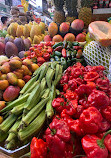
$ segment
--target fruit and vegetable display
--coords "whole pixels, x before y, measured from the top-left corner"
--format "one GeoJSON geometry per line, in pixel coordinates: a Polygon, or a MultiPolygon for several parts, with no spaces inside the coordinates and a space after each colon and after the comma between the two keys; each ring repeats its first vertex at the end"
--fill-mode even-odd
{"type": "Polygon", "coordinates": [[[2,56],[2,60],[0,66],[0,101],[5,101],[7,102],[15,100],[18,96],[20,91],[24,86],[31,78],[31,77],[35,70],[39,68],[39,66],[31,61],[30,59],[24,59],[23,61],[18,57],[14,57],[10,59],[6,58],[5,60],[2,56]]]}
{"type": "Polygon", "coordinates": [[[85,67],[78,63],[77,64],[68,68],[63,75],[60,81],[60,91],[61,89],[60,95],[52,101],[52,105],[54,109],[55,114],[51,122],[44,133],[42,139],[34,137],[32,140],[30,147],[31,153],[31,158],[38,157],[59,158],[67,157],[74,158],[79,157],[84,158],[82,157],[92,158],[97,157],[106,158],[110,157],[110,141],[111,137],[110,133],[111,133],[110,127],[111,115],[110,111],[111,103],[111,89],[109,81],[103,72],[105,68],[102,66],[87,66],[85,67]]]}
{"type": "Polygon", "coordinates": [[[55,97],[60,94],[58,89],[56,89],[56,86],[61,78],[63,70],[61,65],[57,62],[47,62],[49,63],[45,63],[34,72],[32,77],[29,82],[27,82],[21,91],[20,90],[19,96],[16,100],[7,103],[6,107],[2,108],[0,112],[3,119],[2,121],[3,121],[0,125],[0,142],[4,141],[6,149],[12,149],[19,145],[19,146],[28,143],[32,137],[35,133],[37,134],[42,128],[45,122],[46,118],[50,118],[54,115],[54,111],[52,106],[52,102],[55,97]]]}

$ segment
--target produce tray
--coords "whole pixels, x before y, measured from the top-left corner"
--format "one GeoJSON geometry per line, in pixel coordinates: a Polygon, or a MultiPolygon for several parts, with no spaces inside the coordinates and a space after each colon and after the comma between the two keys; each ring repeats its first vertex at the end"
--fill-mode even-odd
{"type": "Polygon", "coordinates": [[[19,157],[27,153],[28,151],[29,153],[30,143],[29,143],[25,145],[20,147],[21,148],[18,148],[14,150],[8,150],[1,146],[3,145],[0,144],[1,145],[0,148],[0,152],[1,152],[7,155],[8,156],[12,157],[13,158],[21,158],[19,157]]]}

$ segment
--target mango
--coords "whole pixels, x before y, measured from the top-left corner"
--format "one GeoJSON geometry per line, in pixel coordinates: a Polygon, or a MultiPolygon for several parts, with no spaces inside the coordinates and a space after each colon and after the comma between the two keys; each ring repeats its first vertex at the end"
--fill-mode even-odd
{"type": "Polygon", "coordinates": [[[23,36],[23,32],[24,26],[22,25],[18,25],[16,32],[16,36],[19,37],[23,36]]]}
{"type": "Polygon", "coordinates": [[[31,38],[29,37],[27,38],[30,40],[31,44],[33,43],[31,38]]]}
{"type": "Polygon", "coordinates": [[[40,67],[36,64],[34,62],[31,66],[31,67],[32,72],[36,72],[34,71],[40,67]]]}
{"type": "Polygon", "coordinates": [[[5,74],[3,74],[0,76],[0,80],[6,80],[7,79],[7,75],[5,74]]]}
{"type": "Polygon", "coordinates": [[[10,72],[10,66],[8,62],[5,62],[0,68],[1,73],[6,74],[10,72]]]}
{"type": "Polygon", "coordinates": [[[25,81],[21,79],[18,79],[18,87],[23,88],[25,84],[25,81]]]}
{"type": "Polygon", "coordinates": [[[58,27],[56,23],[53,22],[49,24],[48,29],[49,35],[52,37],[56,35],[58,31],[58,27]]]}
{"type": "Polygon", "coordinates": [[[75,42],[75,35],[71,33],[67,33],[64,38],[64,40],[73,42],[74,40],[75,42]]]}
{"type": "Polygon", "coordinates": [[[11,58],[9,57],[16,55],[14,56],[18,56],[18,50],[15,44],[11,42],[7,42],[5,48],[5,52],[7,56],[7,57],[11,58]]]}
{"type": "Polygon", "coordinates": [[[38,36],[36,35],[41,35],[41,29],[39,25],[33,25],[31,29],[30,34],[31,39],[33,39],[35,35],[38,36]]]}
{"type": "Polygon", "coordinates": [[[31,68],[32,61],[29,59],[24,59],[23,61],[23,65],[27,66],[30,70],[31,68]]]}
{"type": "Polygon", "coordinates": [[[9,61],[10,69],[13,70],[20,69],[22,66],[22,62],[18,60],[14,59],[9,61]]]}
{"type": "Polygon", "coordinates": [[[52,41],[57,42],[62,42],[63,40],[63,39],[61,35],[55,35],[52,40],[52,41]]]}
{"type": "Polygon", "coordinates": [[[45,23],[41,22],[40,21],[39,25],[41,28],[41,32],[44,33],[45,29],[45,23]]]}
{"type": "Polygon", "coordinates": [[[12,72],[17,76],[18,79],[22,79],[23,77],[23,72],[20,72],[19,69],[15,71],[12,72]]]}
{"type": "Polygon", "coordinates": [[[11,60],[17,60],[22,61],[19,57],[15,56],[16,57],[11,58],[11,60]]]}
{"type": "Polygon", "coordinates": [[[17,86],[10,86],[4,91],[3,95],[3,99],[6,101],[12,101],[18,97],[20,90],[21,89],[17,86]]]}
{"type": "Polygon", "coordinates": [[[20,37],[24,40],[26,38],[23,36],[20,37]]]}
{"type": "Polygon", "coordinates": [[[33,44],[40,44],[40,38],[39,37],[35,35],[33,40],[33,44]]]}
{"type": "Polygon", "coordinates": [[[23,74],[24,76],[29,74],[29,70],[27,66],[23,65],[22,65],[21,69],[23,70],[23,74]]]}
{"type": "Polygon", "coordinates": [[[0,116],[0,125],[3,121],[3,116],[0,116]]]}
{"type": "Polygon", "coordinates": [[[0,90],[4,90],[9,86],[9,82],[6,80],[0,80],[0,90]]]}
{"type": "Polygon", "coordinates": [[[17,85],[18,81],[17,76],[13,73],[11,72],[7,74],[7,78],[8,82],[12,85],[17,85]]]}
{"type": "Polygon", "coordinates": [[[1,110],[7,105],[5,103],[7,102],[4,101],[0,101],[0,110],[1,110]]]}
{"type": "Polygon", "coordinates": [[[23,77],[23,79],[25,82],[26,84],[31,78],[31,76],[27,75],[23,77]]]}

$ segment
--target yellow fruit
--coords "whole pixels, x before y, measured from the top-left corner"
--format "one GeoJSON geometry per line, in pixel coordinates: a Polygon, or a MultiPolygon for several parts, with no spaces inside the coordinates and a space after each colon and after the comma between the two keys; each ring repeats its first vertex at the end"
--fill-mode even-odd
{"type": "Polygon", "coordinates": [[[23,36],[20,37],[24,40],[26,38],[23,36]]]}
{"type": "Polygon", "coordinates": [[[39,25],[34,21],[33,21],[33,25],[39,25]]]}
{"type": "Polygon", "coordinates": [[[9,86],[9,82],[6,80],[0,80],[0,90],[4,90],[9,86]]]}
{"type": "Polygon", "coordinates": [[[18,79],[18,86],[21,88],[23,88],[25,84],[25,81],[21,79],[18,79]]]}
{"type": "Polygon", "coordinates": [[[49,32],[45,31],[44,35],[48,35],[48,33],[49,32]]]}
{"type": "Polygon", "coordinates": [[[42,36],[42,40],[44,40],[45,35],[44,34],[40,35],[42,36]]]}
{"type": "Polygon", "coordinates": [[[22,25],[18,25],[16,32],[16,36],[19,37],[23,36],[23,32],[24,26],[22,25]]]}
{"type": "Polygon", "coordinates": [[[23,34],[25,37],[26,38],[30,36],[30,31],[31,29],[29,25],[27,24],[25,24],[23,32],[23,34]]]}
{"type": "Polygon", "coordinates": [[[41,29],[39,25],[33,25],[31,29],[30,34],[31,39],[33,39],[35,35],[38,36],[36,35],[41,35],[41,29]]]}
{"type": "Polygon", "coordinates": [[[7,34],[6,37],[9,37],[11,35],[7,34]]]}
{"type": "Polygon", "coordinates": [[[39,41],[42,41],[42,36],[38,35],[39,39],[39,41]]]}
{"type": "Polygon", "coordinates": [[[33,44],[39,44],[40,42],[40,38],[39,37],[35,35],[33,40],[33,44]]]}
{"type": "Polygon", "coordinates": [[[29,24],[32,25],[34,24],[30,21],[29,24]]]}
{"type": "Polygon", "coordinates": [[[10,38],[14,39],[13,35],[12,37],[11,35],[10,38]]]}
{"type": "Polygon", "coordinates": [[[30,40],[31,44],[33,43],[31,38],[29,37],[27,38],[30,40]]]}
{"type": "Polygon", "coordinates": [[[4,117],[0,116],[0,125],[3,121],[3,118],[4,117]]]}
{"type": "Polygon", "coordinates": [[[10,26],[10,36],[11,34],[14,38],[16,35],[16,31],[18,27],[18,24],[16,23],[11,23],[10,26]]]}
{"type": "Polygon", "coordinates": [[[7,33],[6,38],[7,36],[8,35],[11,35],[10,28],[12,27],[9,26],[7,30],[8,34],[7,33]]]}
{"type": "Polygon", "coordinates": [[[45,23],[41,22],[40,21],[39,25],[41,28],[41,32],[44,33],[45,29],[45,23]]]}
{"type": "Polygon", "coordinates": [[[33,72],[40,67],[36,64],[34,62],[32,65],[32,72],[33,72]]]}

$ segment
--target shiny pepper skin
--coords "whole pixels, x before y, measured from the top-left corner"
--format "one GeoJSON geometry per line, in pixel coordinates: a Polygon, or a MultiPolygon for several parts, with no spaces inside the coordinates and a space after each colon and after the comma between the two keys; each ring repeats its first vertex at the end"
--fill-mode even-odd
{"type": "Polygon", "coordinates": [[[104,118],[110,122],[111,122],[111,106],[107,106],[103,109],[102,110],[102,114],[104,118]]]}
{"type": "Polygon", "coordinates": [[[101,108],[105,107],[109,105],[109,99],[107,95],[103,92],[98,90],[93,90],[93,91],[88,97],[88,104],[91,106],[93,106],[101,108]]]}
{"type": "Polygon", "coordinates": [[[60,81],[60,84],[63,85],[67,83],[68,83],[68,77],[69,76],[66,75],[62,76],[62,77],[60,81]]]}
{"type": "Polygon", "coordinates": [[[63,98],[56,98],[52,101],[52,105],[54,109],[55,108],[57,112],[62,112],[62,110],[66,108],[66,104],[63,98]]]}
{"type": "Polygon", "coordinates": [[[66,104],[66,113],[70,116],[75,116],[73,115],[77,112],[76,111],[78,104],[77,100],[70,100],[72,101],[68,101],[66,104]]]}
{"type": "Polygon", "coordinates": [[[105,78],[98,78],[96,81],[96,85],[98,89],[102,91],[107,92],[109,89],[110,84],[108,78],[104,77],[105,78]]]}
{"type": "Polygon", "coordinates": [[[86,154],[87,158],[107,158],[108,156],[108,151],[106,147],[104,145],[104,148],[102,148],[97,144],[97,140],[100,140],[100,138],[99,138],[95,135],[85,135],[82,139],[81,141],[82,145],[83,148],[86,154]]]}
{"type": "Polygon", "coordinates": [[[89,72],[84,76],[84,80],[88,82],[92,82],[96,80],[98,77],[99,79],[99,74],[96,72],[89,72]]]}
{"type": "Polygon", "coordinates": [[[77,83],[76,83],[75,79],[70,80],[68,82],[68,86],[70,89],[70,90],[74,91],[77,87],[77,83]]]}
{"type": "Polygon", "coordinates": [[[77,78],[83,75],[83,73],[81,69],[82,68],[77,67],[76,68],[72,68],[71,71],[70,75],[74,77],[72,78],[77,78]]]}
{"type": "Polygon", "coordinates": [[[51,127],[46,129],[48,130],[45,131],[45,133],[46,141],[48,145],[48,147],[50,151],[54,156],[54,158],[63,158],[65,154],[66,143],[68,143],[69,142],[71,137],[70,130],[66,122],[62,119],[60,119],[54,118],[50,124],[49,126],[51,127]]]}
{"type": "Polygon", "coordinates": [[[38,139],[35,137],[34,136],[31,142],[30,148],[31,152],[31,158],[46,158],[47,152],[47,143],[42,140],[43,139],[38,139]]]}
{"type": "Polygon", "coordinates": [[[80,125],[84,131],[84,132],[89,134],[96,133],[98,132],[100,125],[101,127],[101,123],[103,119],[103,118],[100,112],[94,107],[90,107],[88,108],[81,113],[83,114],[81,114],[79,119],[80,123],[80,125]]]}
{"type": "Polygon", "coordinates": [[[70,101],[71,100],[78,100],[78,96],[76,92],[72,92],[71,90],[67,90],[65,94],[64,95],[65,98],[70,101]]]}

